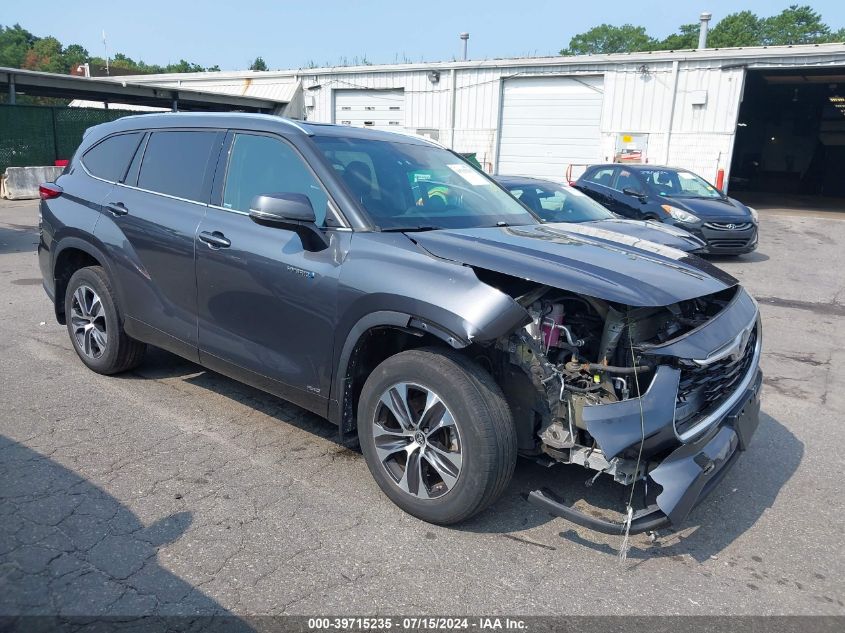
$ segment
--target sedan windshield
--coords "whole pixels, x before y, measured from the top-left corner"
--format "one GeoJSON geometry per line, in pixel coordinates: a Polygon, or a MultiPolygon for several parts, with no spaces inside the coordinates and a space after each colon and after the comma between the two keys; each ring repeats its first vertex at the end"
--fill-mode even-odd
{"type": "Polygon", "coordinates": [[[505,184],[506,188],[521,202],[546,221],[553,222],[575,223],[611,219],[615,217],[609,210],[576,189],[551,183],[538,184],[531,182],[514,184],[505,184]]]}
{"type": "Polygon", "coordinates": [[[453,153],[439,147],[408,142],[322,136],[316,136],[313,140],[349,190],[355,197],[377,227],[383,230],[425,230],[441,228],[467,228],[535,224],[539,221],[484,174],[453,153]]]}
{"type": "Polygon", "coordinates": [[[717,189],[695,174],[684,170],[671,170],[661,169],[647,170],[643,169],[638,172],[656,194],[661,196],[679,198],[722,198],[723,194],[717,189]]]}

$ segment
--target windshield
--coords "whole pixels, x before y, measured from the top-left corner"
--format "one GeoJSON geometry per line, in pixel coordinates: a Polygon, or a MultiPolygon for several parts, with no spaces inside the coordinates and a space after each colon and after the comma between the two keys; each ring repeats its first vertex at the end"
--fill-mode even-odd
{"type": "Polygon", "coordinates": [[[591,221],[611,219],[615,217],[610,211],[581,192],[571,187],[565,187],[552,183],[519,183],[505,185],[508,190],[521,202],[534,211],[542,218],[550,222],[578,223],[591,221]]]}
{"type": "Polygon", "coordinates": [[[683,170],[640,170],[640,174],[650,187],[660,196],[680,198],[723,198],[722,193],[703,179],[691,172],[683,170]]]}
{"type": "Polygon", "coordinates": [[[434,146],[378,140],[316,136],[313,140],[349,190],[361,204],[376,226],[383,230],[420,230],[440,228],[466,228],[534,224],[539,221],[484,174],[447,150],[434,146]]]}

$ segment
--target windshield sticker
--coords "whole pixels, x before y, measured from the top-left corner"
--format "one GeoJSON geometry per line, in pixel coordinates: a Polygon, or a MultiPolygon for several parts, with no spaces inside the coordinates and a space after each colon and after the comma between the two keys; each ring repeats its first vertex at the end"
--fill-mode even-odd
{"type": "Polygon", "coordinates": [[[477,186],[483,186],[490,185],[490,182],[480,174],[467,165],[463,164],[448,164],[447,167],[470,184],[477,186]]]}

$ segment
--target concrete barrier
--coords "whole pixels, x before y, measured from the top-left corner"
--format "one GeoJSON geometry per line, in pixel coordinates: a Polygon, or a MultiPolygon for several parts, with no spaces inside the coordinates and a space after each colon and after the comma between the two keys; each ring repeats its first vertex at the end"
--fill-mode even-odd
{"type": "Polygon", "coordinates": [[[51,166],[38,166],[36,167],[8,167],[0,182],[0,197],[13,200],[34,199],[39,197],[38,188],[41,183],[54,181],[60,175],[64,168],[51,166]]]}

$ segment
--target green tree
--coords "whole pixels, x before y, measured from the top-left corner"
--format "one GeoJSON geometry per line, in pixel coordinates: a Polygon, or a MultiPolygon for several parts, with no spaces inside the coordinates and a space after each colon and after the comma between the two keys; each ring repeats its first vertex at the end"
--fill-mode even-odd
{"type": "Polygon", "coordinates": [[[604,54],[654,50],[658,42],[648,35],[644,27],[627,24],[620,26],[602,24],[581,34],[575,35],[570,41],[568,48],[559,51],[563,55],[604,54]]]}
{"type": "Polygon", "coordinates": [[[670,35],[660,42],[657,48],[660,50],[671,50],[694,49],[698,46],[699,24],[684,24],[679,27],[678,32],[670,35]]]}
{"type": "Polygon", "coordinates": [[[757,46],[761,45],[763,41],[763,21],[751,11],[747,10],[730,14],[719,21],[710,31],[708,37],[708,47],[713,48],[757,46]]]}
{"type": "Polygon", "coordinates": [[[90,60],[89,52],[82,46],[78,44],[71,44],[64,48],[62,55],[64,72],[70,72],[80,65],[86,63],[90,60]]]}
{"type": "Polygon", "coordinates": [[[249,67],[249,70],[258,71],[267,71],[268,68],[266,63],[261,56],[260,56],[255,58],[255,59],[249,67]]]}
{"type": "Polygon", "coordinates": [[[29,70],[34,70],[47,72],[60,73],[65,71],[62,53],[62,47],[60,42],[54,37],[37,38],[26,54],[22,67],[29,70]]]}
{"type": "Polygon", "coordinates": [[[820,14],[807,5],[792,5],[779,14],[765,19],[762,26],[762,40],[765,45],[781,45],[810,44],[828,41],[831,35],[831,28],[823,22],[820,14]]]}
{"type": "Polygon", "coordinates": [[[5,27],[0,24],[0,66],[18,68],[22,67],[26,57],[27,53],[36,39],[34,35],[28,31],[22,28],[18,23],[11,27],[5,27]]]}

